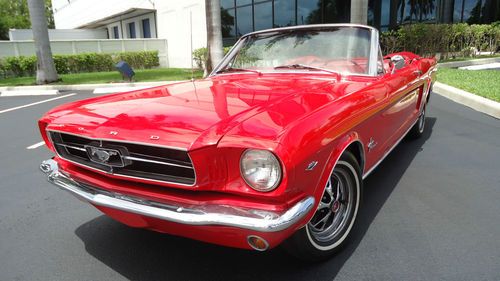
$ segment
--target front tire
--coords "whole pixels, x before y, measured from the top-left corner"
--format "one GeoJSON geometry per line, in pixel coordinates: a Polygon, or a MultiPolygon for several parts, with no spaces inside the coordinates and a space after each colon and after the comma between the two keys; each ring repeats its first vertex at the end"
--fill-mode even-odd
{"type": "Polygon", "coordinates": [[[314,215],[306,226],[299,230],[284,243],[285,249],[293,255],[301,259],[309,261],[319,261],[328,258],[339,250],[347,241],[357,216],[362,196],[362,185],[361,170],[358,163],[352,153],[346,151],[340,158],[330,175],[330,177],[326,185],[321,199],[314,215]]]}

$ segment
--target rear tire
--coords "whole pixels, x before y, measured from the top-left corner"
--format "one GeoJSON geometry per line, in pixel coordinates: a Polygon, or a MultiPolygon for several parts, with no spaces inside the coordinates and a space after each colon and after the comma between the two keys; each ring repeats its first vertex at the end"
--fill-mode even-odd
{"type": "Polygon", "coordinates": [[[426,106],[424,103],[421,113],[417,121],[410,131],[408,135],[413,139],[417,139],[421,137],[423,134],[425,130],[426,107],[426,106]]]}
{"type": "Polygon", "coordinates": [[[284,248],[291,254],[300,259],[308,261],[320,261],[328,258],[338,251],[345,245],[356,219],[361,201],[362,195],[362,180],[360,167],[352,153],[346,151],[340,158],[330,175],[329,181],[325,187],[321,200],[314,215],[308,224],[299,230],[284,243],[284,248]]]}

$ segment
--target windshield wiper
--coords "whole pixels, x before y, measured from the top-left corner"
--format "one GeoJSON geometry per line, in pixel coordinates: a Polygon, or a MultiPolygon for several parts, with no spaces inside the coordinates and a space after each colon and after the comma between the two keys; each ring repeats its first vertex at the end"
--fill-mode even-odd
{"type": "Polygon", "coordinates": [[[217,71],[216,74],[227,72],[251,72],[259,74],[259,76],[263,74],[260,71],[256,70],[249,69],[237,68],[229,67],[217,71]]]}
{"type": "Polygon", "coordinates": [[[317,70],[327,72],[333,74],[334,74],[339,78],[340,78],[340,74],[338,72],[331,70],[323,68],[317,67],[301,64],[291,64],[289,65],[282,65],[274,67],[274,69],[300,69],[317,70]]]}

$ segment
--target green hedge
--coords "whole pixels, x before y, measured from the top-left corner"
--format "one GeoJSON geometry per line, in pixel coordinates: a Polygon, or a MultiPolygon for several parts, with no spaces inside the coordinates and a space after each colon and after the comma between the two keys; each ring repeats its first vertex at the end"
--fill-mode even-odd
{"type": "MultiPolygon", "coordinates": [[[[208,49],[204,47],[203,48],[199,48],[194,50],[193,53],[193,59],[196,64],[197,68],[202,69],[204,69],[208,58],[208,49]]],[[[231,48],[232,47],[224,47],[224,55],[228,53],[231,48]]]]}
{"type": "MultiPolygon", "coordinates": [[[[115,64],[122,60],[127,62],[132,68],[141,69],[147,69],[159,66],[159,59],[157,51],[146,51],[142,52],[129,52],[108,54],[100,53],[87,53],[75,55],[54,55],[54,62],[58,74],[63,74],[89,72],[111,71],[115,69],[115,64]]],[[[31,76],[35,75],[37,60],[35,56],[20,56],[18,57],[7,57],[0,60],[0,77],[14,77],[31,76]]]]}
{"type": "Polygon", "coordinates": [[[469,25],[465,23],[455,24],[417,24],[405,25],[401,27],[396,31],[390,31],[381,33],[380,39],[384,54],[402,51],[408,51],[416,53],[420,55],[429,56],[437,53],[441,53],[441,58],[446,58],[458,56],[463,57],[474,55],[474,50],[488,52],[496,52],[500,46],[500,23],[497,22],[489,25],[469,25]]]}

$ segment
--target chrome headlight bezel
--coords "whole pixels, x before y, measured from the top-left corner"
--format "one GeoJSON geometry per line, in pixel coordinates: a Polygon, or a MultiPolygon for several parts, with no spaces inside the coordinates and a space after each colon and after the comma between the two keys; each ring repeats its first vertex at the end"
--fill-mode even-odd
{"type": "Polygon", "coordinates": [[[246,149],[242,154],[240,158],[240,174],[243,179],[246,183],[249,186],[253,189],[260,192],[268,192],[272,191],[278,187],[281,182],[283,172],[281,163],[277,156],[272,152],[268,150],[256,149],[246,149]],[[244,163],[251,160],[246,157],[251,156],[252,153],[255,156],[260,154],[261,158],[258,160],[267,164],[263,166],[270,165],[273,172],[269,173],[274,175],[274,179],[269,179],[267,184],[260,184],[256,181],[251,178],[252,175],[248,173],[249,168],[248,165],[252,165],[255,166],[255,163],[244,163]]]}

